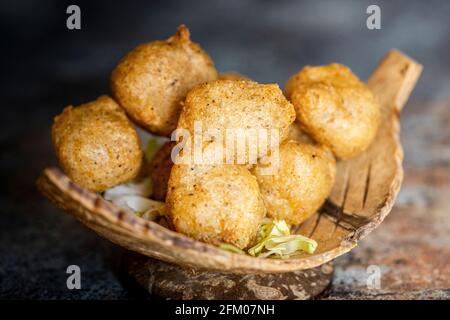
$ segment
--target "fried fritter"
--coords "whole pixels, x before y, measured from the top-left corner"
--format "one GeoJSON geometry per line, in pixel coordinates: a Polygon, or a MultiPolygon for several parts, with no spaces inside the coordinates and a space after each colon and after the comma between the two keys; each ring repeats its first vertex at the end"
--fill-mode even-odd
{"type": "Polygon", "coordinates": [[[328,196],[334,183],[336,167],[336,163],[333,155],[329,150],[318,145],[307,143],[298,143],[292,140],[284,143],[280,146],[280,167],[278,172],[272,175],[268,175],[262,174],[264,167],[258,164],[252,171],[256,176],[267,211],[268,216],[274,218],[283,219],[290,224],[298,224],[303,222],[318,210],[328,196]]]}
{"type": "Polygon", "coordinates": [[[289,132],[287,140],[292,140],[301,143],[305,143],[314,144],[314,141],[301,129],[299,123],[295,122],[289,126],[289,132]]]}
{"type": "MultiPolygon", "coordinates": [[[[188,93],[178,124],[178,128],[187,129],[192,135],[196,123],[201,123],[204,143],[213,142],[229,146],[226,142],[229,137],[229,129],[237,133],[236,129],[243,130],[242,135],[235,134],[235,142],[239,139],[247,145],[245,157],[242,162],[238,162],[239,155],[235,155],[235,163],[242,164],[249,163],[249,146],[255,147],[252,143],[252,135],[260,129],[269,137],[264,146],[267,151],[279,146],[279,141],[285,140],[288,134],[289,126],[295,119],[295,111],[292,105],[286,100],[277,84],[259,84],[252,81],[218,80],[197,86],[188,93]],[[275,130],[279,136],[279,140],[273,139],[271,130],[275,130]]],[[[262,147],[262,142],[258,141],[258,147],[262,147]]]]}
{"type": "Polygon", "coordinates": [[[185,96],[190,89],[198,84],[216,79],[218,75],[212,61],[199,45],[191,41],[189,30],[182,24],[175,35],[164,41],[155,41],[140,45],[127,54],[119,63],[112,73],[111,81],[113,96],[126,111],[131,118],[144,128],[158,135],[169,135],[176,127],[178,118],[185,96]]]}
{"type": "Polygon", "coordinates": [[[242,249],[250,245],[255,237],[258,229],[265,215],[265,208],[261,197],[256,179],[244,166],[230,165],[207,166],[203,165],[183,165],[175,164],[172,169],[169,181],[169,187],[167,197],[167,205],[169,209],[169,219],[175,230],[201,241],[213,244],[227,243],[232,244],[242,249]]]}
{"type": "Polygon", "coordinates": [[[165,201],[168,186],[168,182],[173,163],[171,156],[172,149],[177,143],[170,141],[164,144],[156,153],[149,165],[149,171],[153,184],[153,193],[152,197],[157,200],[161,201],[165,201]]]}
{"type": "Polygon", "coordinates": [[[62,113],[55,118],[52,130],[52,139],[59,162],[63,170],[74,182],[87,189],[94,192],[101,192],[111,187],[132,179],[137,176],[141,167],[143,156],[138,135],[123,110],[114,100],[107,96],[101,96],[94,101],[75,107],[67,106],[62,113]]]}
{"type": "Polygon", "coordinates": [[[338,64],[331,64],[326,66],[312,67],[306,67],[289,79],[286,85],[285,91],[286,95],[294,105],[297,115],[297,119],[305,131],[316,141],[330,148],[338,158],[347,159],[354,157],[366,149],[375,137],[379,124],[380,113],[379,104],[367,86],[362,82],[345,66],[338,64]]]}

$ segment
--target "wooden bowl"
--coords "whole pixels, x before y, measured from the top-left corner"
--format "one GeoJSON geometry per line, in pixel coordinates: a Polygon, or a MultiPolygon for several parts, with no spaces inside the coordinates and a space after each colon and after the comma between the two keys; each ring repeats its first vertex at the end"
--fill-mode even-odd
{"type": "Polygon", "coordinates": [[[84,224],[102,236],[119,245],[147,256],[168,262],[199,269],[238,273],[287,272],[312,268],[323,264],[347,252],[356,246],[358,242],[379,225],[391,210],[399,191],[403,176],[402,163],[403,153],[399,138],[399,114],[411,92],[421,72],[422,66],[396,50],[391,50],[383,59],[368,81],[369,87],[380,101],[381,109],[381,125],[375,139],[369,148],[356,158],[338,163],[336,181],[330,197],[318,213],[301,225],[293,227],[293,231],[313,238],[318,242],[318,248],[313,255],[303,254],[297,257],[288,259],[265,259],[232,253],[193,239],[136,216],[133,212],[119,208],[96,194],[87,191],[74,183],[57,168],[48,168],[44,170],[37,183],[39,190],[58,206],[74,216],[84,224]]]}

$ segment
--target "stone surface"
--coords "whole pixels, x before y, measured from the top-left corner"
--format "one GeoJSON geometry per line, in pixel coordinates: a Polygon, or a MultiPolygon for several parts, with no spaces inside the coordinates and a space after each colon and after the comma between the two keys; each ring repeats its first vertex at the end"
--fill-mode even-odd
{"type": "Polygon", "coordinates": [[[54,207],[36,191],[34,183],[42,168],[55,163],[50,140],[51,119],[68,104],[81,104],[109,91],[109,74],[120,57],[138,43],[168,36],[179,23],[186,23],[192,30],[193,39],[199,42],[209,52],[221,71],[236,70],[259,81],[284,83],[287,78],[304,64],[322,64],[336,61],[348,64],[361,78],[366,78],[380,57],[391,47],[397,47],[425,65],[424,72],[412,97],[402,113],[402,140],[405,150],[405,180],[395,208],[380,228],[363,240],[359,247],[335,262],[335,273],[332,288],[322,297],[332,299],[371,298],[449,298],[449,262],[450,126],[450,43],[447,39],[450,32],[450,2],[446,0],[378,1],[382,9],[382,30],[370,31],[365,28],[366,7],[373,2],[356,0],[335,2],[305,1],[222,1],[209,5],[199,1],[152,2],[144,1],[126,7],[110,2],[77,1],[82,10],[82,31],[68,31],[65,27],[65,9],[71,2],[54,0],[44,7],[38,2],[1,2],[0,7],[0,20],[5,27],[2,34],[5,45],[1,51],[2,74],[0,87],[2,91],[0,138],[0,272],[0,298],[33,299],[127,299],[146,298],[141,291],[126,282],[116,271],[122,250],[102,239],[70,217],[54,207]],[[66,267],[72,264],[80,265],[82,272],[82,291],[71,291],[66,288],[66,267]],[[366,285],[367,267],[373,264],[381,266],[381,290],[369,290],[366,285]]]}

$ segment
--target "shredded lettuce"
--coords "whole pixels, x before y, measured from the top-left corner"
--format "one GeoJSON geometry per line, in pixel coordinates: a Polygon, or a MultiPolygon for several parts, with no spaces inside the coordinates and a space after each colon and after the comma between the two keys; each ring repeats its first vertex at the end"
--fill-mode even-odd
{"type": "Polygon", "coordinates": [[[312,254],[317,249],[317,242],[311,239],[301,235],[291,235],[289,225],[283,220],[278,220],[268,221],[266,220],[261,226],[258,231],[257,238],[257,244],[248,250],[250,255],[263,258],[274,256],[280,258],[287,258],[299,251],[303,251],[312,254]]]}
{"type": "Polygon", "coordinates": [[[139,136],[141,142],[141,146],[144,151],[145,159],[147,162],[151,161],[155,154],[162,145],[168,141],[171,141],[167,137],[163,137],[151,134],[148,132],[137,126],[134,126],[139,136]]]}
{"type": "Polygon", "coordinates": [[[245,255],[246,254],[245,251],[244,251],[237,247],[233,245],[226,243],[221,243],[218,247],[224,250],[229,251],[234,253],[243,254],[245,255]]]}
{"type": "MultiPolygon", "coordinates": [[[[283,220],[274,220],[266,218],[263,222],[261,226],[259,227],[256,238],[257,242],[256,245],[249,249],[248,252],[251,256],[263,258],[278,258],[285,259],[300,251],[306,252],[310,254],[314,253],[317,247],[317,242],[314,240],[301,235],[290,235],[290,226],[283,220]]],[[[225,243],[221,243],[218,248],[235,253],[246,254],[244,251],[231,244],[225,243]]]]}
{"type": "Polygon", "coordinates": [[[116,186],[107,190],[103,195],[105,199],[112,202],[119,207],[132,210],[136,215],[149,220],[154,220],[160,216],[165,214],[165,203],[163,202],[152,200],[148,198],[152,193],[153,189],[151,178],[147,178],[139,181],[131,182],[116,186]]]}
{"type": "Polygon", "coordinates": [[[153,186],[151,178],[146,178],[141,180],[125,183],[111,188],[105,191],[104,198],[111,201],[118,196],[131,195],[146,197],[148,197],[152,194],[153,190],[153,186]]]}
{"type": "Polygon", "coordinates": [[[126,195],[122,197],[124,199],[127,206],[136,212],[139,212],[144,213],[150,210],[154,211],[158,211],[162,204],[161,202],[153,200],[139,196],[126,195]]]}
{"type": "Polygon", "coordinates": [[[153,136],[149,138],[148,138],[147,142],[146,142],[144,150],[145,156],[146,161],[149,162],[153,159],[158,150],[168,141],[168,139],[164,137],[153,136]]]}

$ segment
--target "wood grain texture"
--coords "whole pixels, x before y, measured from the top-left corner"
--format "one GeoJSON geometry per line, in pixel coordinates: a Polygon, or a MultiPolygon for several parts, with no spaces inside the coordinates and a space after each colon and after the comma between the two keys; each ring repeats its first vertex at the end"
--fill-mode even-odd
{"type": "Polygon", "coordinates": [[[73,183],[57,168],[45,169],[38,181],[38,188],[57,205],[73,215],[83,223],[104,237],[126,248],[154,258],[184,266],[235,273],[274,272],[286,272],[313,268],[331,260],[355,247],[357,243],[379,225],[391,210],[399,191],[403,176],[402,163],[403,153],[399,140],[399,114],[420,75],[422,66],[396,50],[391,50],[383,59],[369,80],[368,85],[380,102],[382,119],[379,131],[373,143],[363,154],[351,160],[339,162],[336,183],[328,200],[319,212],[301,226],[294,228],[297,232],[310,236],[318,241],[318,250],[312,255],[302,254],[289,259],[262,259],[231,253],[192,239],[135,216],[132,212],[118,208],[100,197],[81,188],[73,183]]]}

